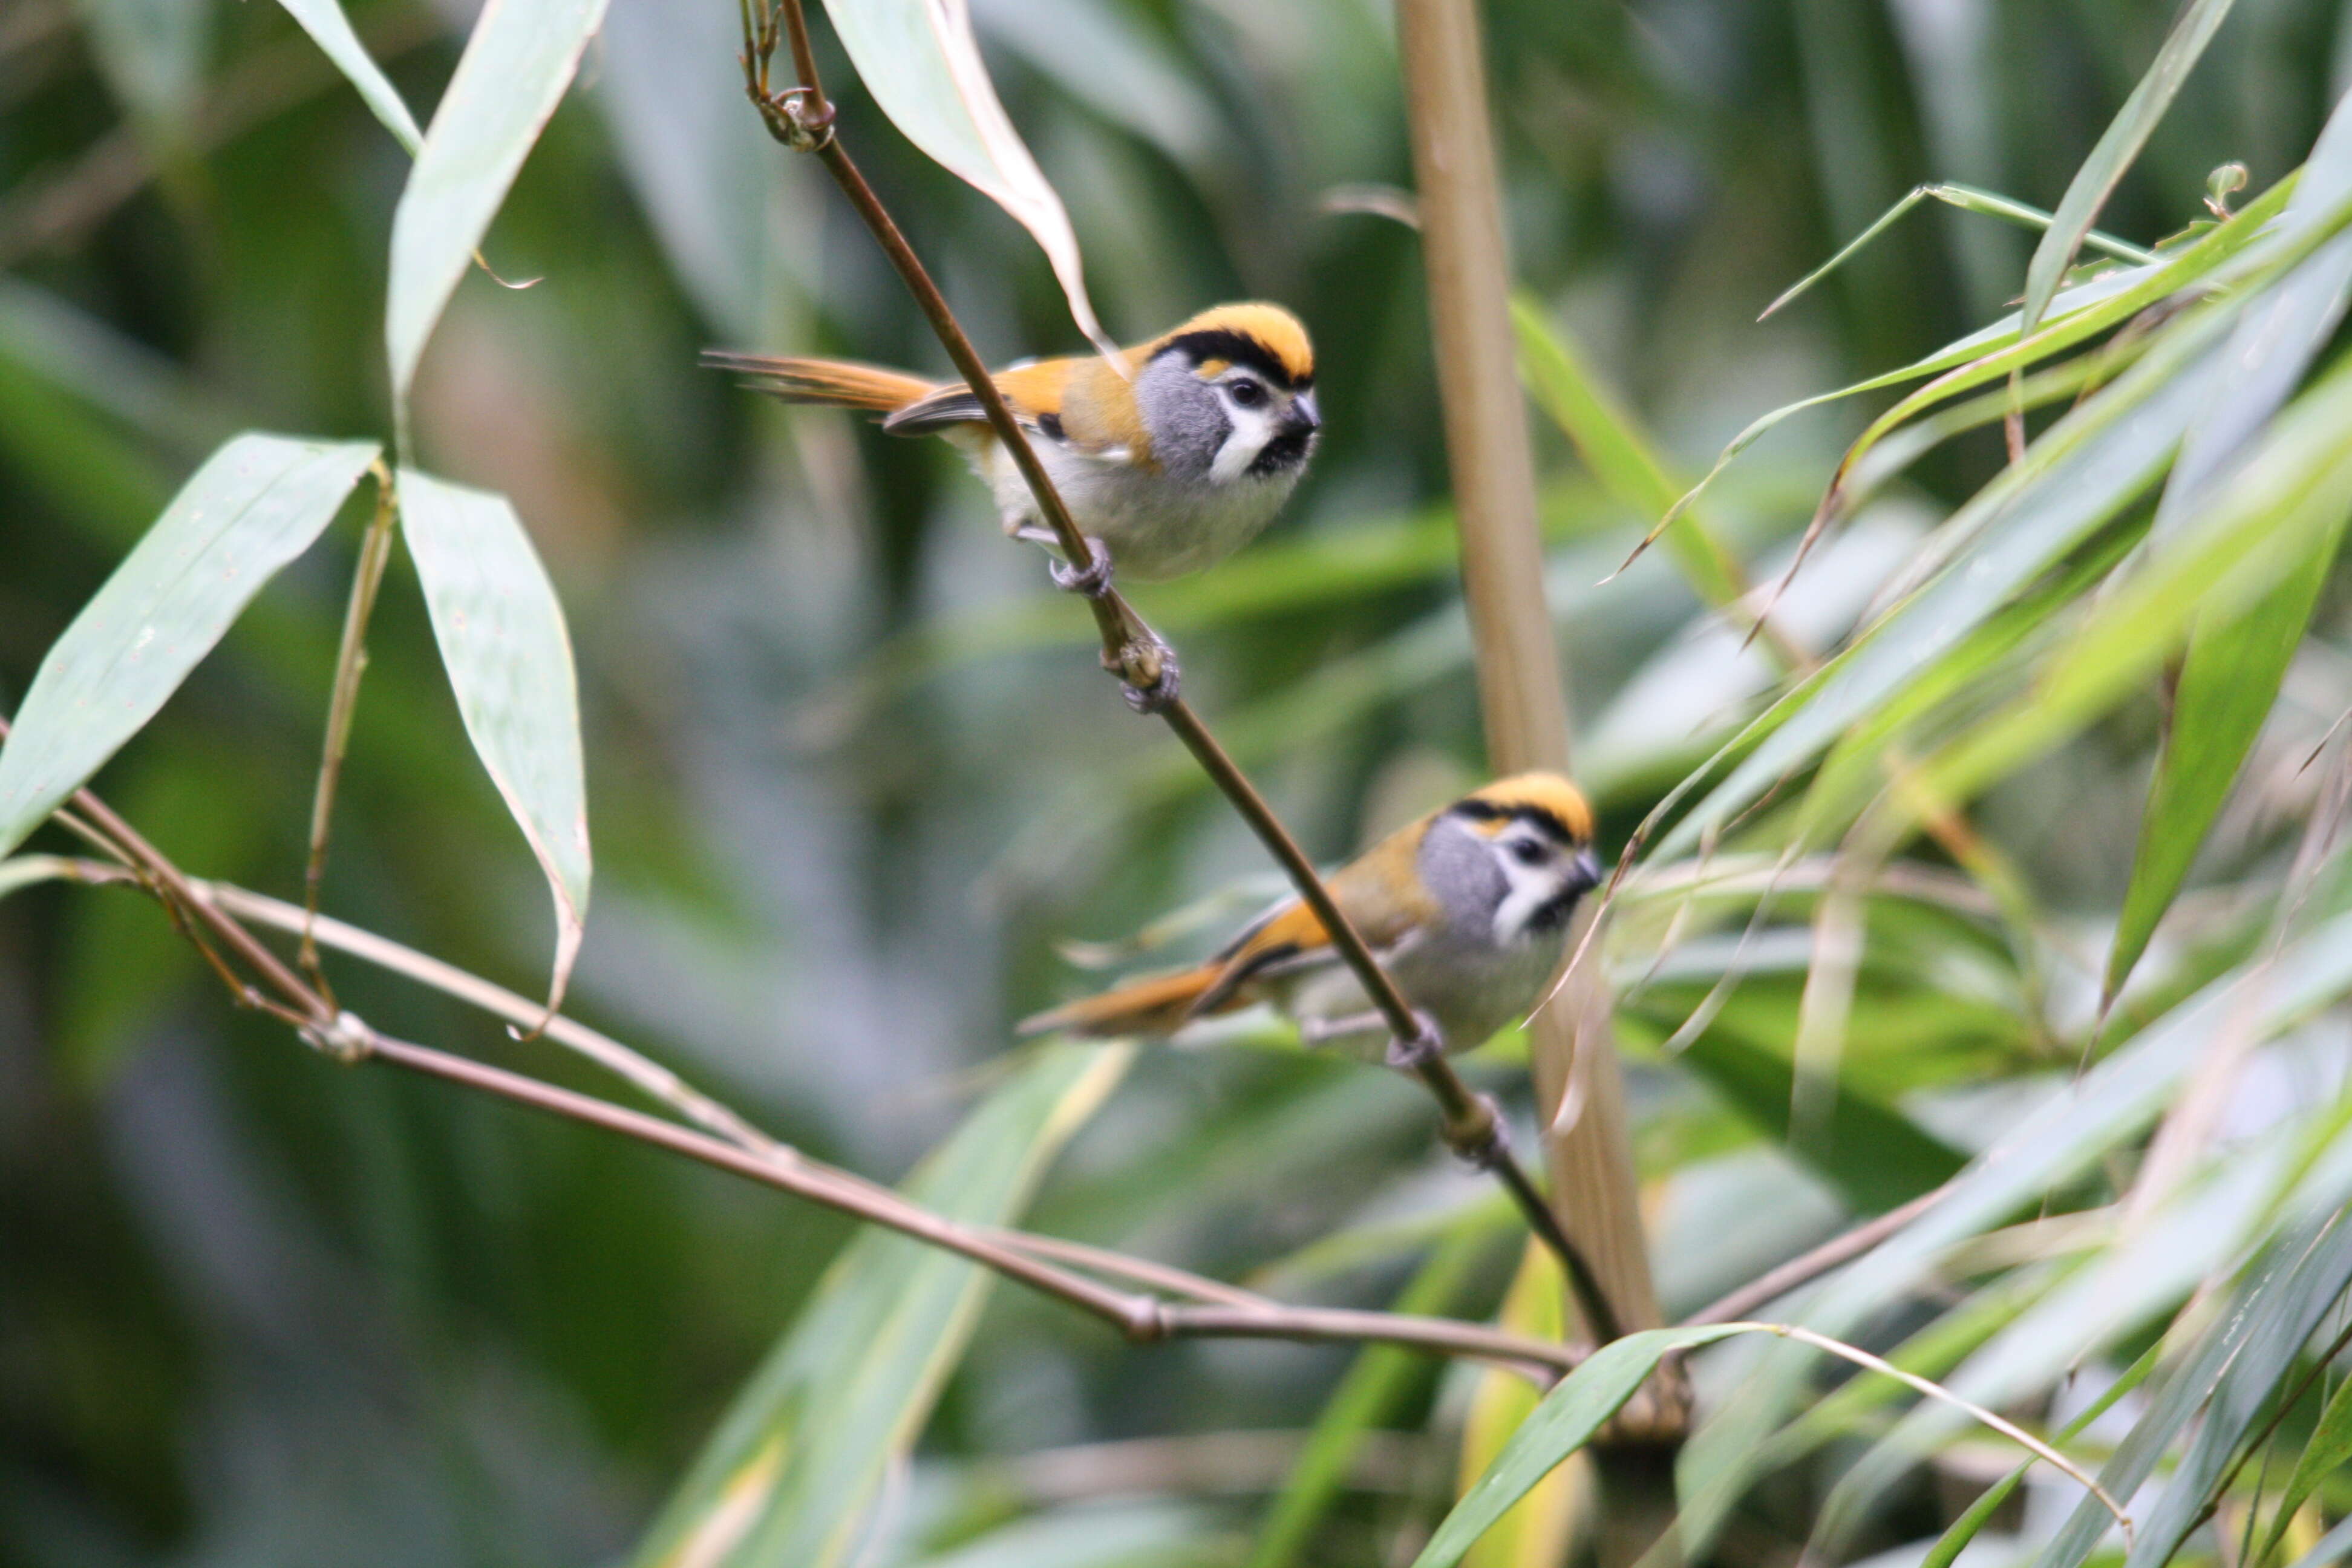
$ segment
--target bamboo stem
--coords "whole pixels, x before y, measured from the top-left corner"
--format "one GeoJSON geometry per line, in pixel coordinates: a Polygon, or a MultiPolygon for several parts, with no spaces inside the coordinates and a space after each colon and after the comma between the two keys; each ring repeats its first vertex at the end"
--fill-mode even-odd
{"type": "MultiPolygon", "coordinates": [[[[1545,594],[1533,463],[1508,306],[1508,268],[1486,100],[1479,25],[1474,0],[1399,0],[1399,23],[1433,326],[1482,709],[1492,762],[1501,773],[1568,765],[1567,706],[1545,594]]],[[[1556,1215],[1593,1263],[1603,1300],[1583,1304],[1588,1325],[1601,1338],[1662,1322],[1639,1215],[1608,1001],[1594,959],[1586,958],[1533,1024],[1532,1052],[1556,1215]]]]}
{"type": "Polygon", "coordinates": [[[331,837],[333,807],[347,752],[361,680],[367,664],[366,634],[391,551],[397,503],[390,472],[380,460],[372,468],[377,489],[373,511],[362,541],[337,656],[320,764],[315,786],[304,882],[304,913],[298,960],[307,979],[331,1005],[334,995],[321,968],[311,927],[317,918],[331,837]]]}

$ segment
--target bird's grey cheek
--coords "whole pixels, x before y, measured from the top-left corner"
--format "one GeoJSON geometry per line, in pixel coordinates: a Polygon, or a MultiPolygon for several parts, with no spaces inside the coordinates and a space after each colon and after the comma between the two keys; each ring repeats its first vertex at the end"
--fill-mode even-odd
{"type": "Polygon", "coordinates": [[[1441,819],[1425,837],[1419,858],[1419,868],[1424,883],[1454,925],[1467,927],[1485,927],[1509,891],[1508,881],[1489,847],[1467,830],[1441,819]]]}
{"type": "Polygon", "coordinates": [[[1173,362],[1156,362],[1139,376],[1136,387],[1139,406],[1152,441],[1153,453],[1164,471],[1185,478],[1205,475],[1232,431],[1232,423],[1213,388],[1202,381],[1188,368],[1173,362]]]}

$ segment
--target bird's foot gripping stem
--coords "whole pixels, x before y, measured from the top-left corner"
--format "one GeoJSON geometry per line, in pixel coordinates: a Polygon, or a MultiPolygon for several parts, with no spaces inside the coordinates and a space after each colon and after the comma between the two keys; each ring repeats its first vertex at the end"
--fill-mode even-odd
{"type": "Polygon", "coordinates": [[[1430,1014],[1416,1010],[1412,1016],[1418,1031],[1412,1039],[1391,1038],[1387,1048],[1386,1064],[1400,1070],[1416,1071],[1443,1057],[1444,1048],[1443,1032],[1430,1014]]]}
{"type": "Polygon", "coordinates": [[[1181,672],[1173,648],[1147,629],[1126,645],[1117,671],[1123,682],[1123,695],[1129,707],[1139,715],[1157,714],[1175,703],[1181,697],[1181,672]]]}
{"type": "Polygon", "coordinates": [[[1090,557],[1088,565],[1080,569],[1057,561],[1049,564],[1049,574],[1056,588],[1098,600],[1109,595],[1113,587],[1112,555],[1102,541],[1090,536],[1086,539],[1090,557]]]}

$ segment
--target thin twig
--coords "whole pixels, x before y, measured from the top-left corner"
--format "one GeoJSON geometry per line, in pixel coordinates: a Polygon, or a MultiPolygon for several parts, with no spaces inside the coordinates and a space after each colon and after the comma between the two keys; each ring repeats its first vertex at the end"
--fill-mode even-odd
{"type": "MultiPolygon", "coordinates": [[[[862,1183],[854,1173],[814,1163],[657,1062],[603,1033],[562,1014],[548,1017],[543,1001],[530,999],[439,959],[330,916],[310,917],[292,904],[226,882],[191,879],[198,895],[219,905],[237,918],[294,934],[310,926],[322,944],[442,992],[520,1026],[538,1027],[548,1040],[574,1051],[712,1134],[748,1152],[802,1163],[843,1182],[862,1183]]],[[[1141,1285],[1200,1300],[1263,1310],[1274,1305],[1269,1298],[1168,1265],[1056,1237],[1000,1228],[983,1233],[1016,1250],[1089,1268],[1141,1285]]],[[[110,868],[92,861],[60,861],[63,870],[84,880],[99,881],[110,868]]],[[[890,1188],[867,1183],[873,1191],[890,1196],[890,1188]]]]}
{"type": "Polygon", "coordinates": [[[1948,1182],[1855,1227],[1778,1267],[1684,1319],[1684,1327],[1735,1321],[1868,1251],[1932,1207],[1949,1189],[1948,1182]]]}
{"type": "MultiPolygon", "coordinates": [[[[744,32],[743,63],[747,91],[772,136],[784,146],[818,156],[880,246],[980,405],[992,431],[1020,470],[1042,517],[1071,567],[1083,575],[1097,566],[1096,556],[940,290],[843,144],[815,68],[802,0],[760,0],[758,20],[750,0],[739,0],[744,32]],[[777,91],[770,73],[780,25],[793,55],[798,85],[777,91]]],[[[1280,863],[1400,1043],[1427,1043],[1429,1030],[1332,898],[1301,847],[1187,702],[1172,697],[1145,705],[1163,718],[1280,863]]],[[[1448,1145],[1497,1175],[1536,1232],[1561,1259],[1595,1332],[1612,1338],[1615,1319],[1591,1269],[1507,1148],[1500,1117],[1486,1099],[1472,1092],[1435,1050],[1426,1050],[1414,1069],[1440,1105],[1448,1145]]],[[[1102,661],[1135,692],[1154,690],[1171,671],[1167,647],[1113,588],[1086,595],[1102,639],[1102,661]]]]}
{"type": "Polygon", "coordinates": [[[376,486],[375,507],[362,541],[337,656],[320,763],[315,788],[304,881],[304,916],[298,959],[310,983],[331,1005],[335,996],[320,965],[312,928],[316,921],[331,836],[332,811],[354,715],[359,686],[367,663],[366,633],[390,552],[396,510],[392,476],[380,458],[370,468],[376,486]]]}
{"type": "MultiPolygon", "coordinates": [[[[1103,1318],[1139,1342],[1178,1337],[1250,1337],[1315,1342],[1382,1342],[1493,1362],[1545,1384],[1580,1364],[1581,1353],[1569,1347],[1444,1318],[1292,1306],[1170,1267],[1056,1238],[961,1224],[917,1205],[887,1187],[800,1154],[624,1047],[566,1018],[551,1020],[546,1032],[677,1106],[689,1106],[723,1133],[690,1128],[505,1069],[383,1035],[349,1013],[335,1016],[242,926],[237,914],[298,932],[305,918],[299,907],[224,884],[190,879],[84,790],[77,804],[129,847],[141,863],[134,870],[60,857],[35,857],[40,876],[94,882],[135,881],[161,899],[193,942],[194,921],[223,936],[224,945],[289,988],[291,1004],[263,995],[228,975],[247,1001],[296,1027],[307,1042],[346,1062],[383,1061],[666,1149],[962,1255],[1075,1307],[1103,1318]],[[1118,1291],[1061,1265],[1056,1258],[1182,1292],[1206,1304],[1169,1303],[1152,1295],[1118,1291]]],[[[320,940],[498,1012],[537,1020],[541,1006],[421,953],[322,915],[315,926],[320,940]]]]}
{"type": "Polygon", "coordinates": [[[1308,1342],[1384,1342],[1505,1363],[1549,1374],[1573,1370],[1582,1357],[1567,1347],[1458,1321],[1390,1313],[1282,1306],[1272,1302],[1251,1308],[1171,1305],[1150,1296],[1117,1291],[1055,1265],[1004,1247],[992,1236],[857,1182],[840,1182],[813,1162],[778,1163],[696,1130],[457,1056],[368,1031],[363,1039],[364,1059],[379,1060],[635,1139],[862,1218],[962,1256],[1107,1321],[1137,1342],[1191,1336],[1272,1338],[1308,1342]]]}
{"type": "MultiPolygon", "coordinates": [[[[131,862],[152,878],[162,894],[187,909],[290,1005],[321,1025],[333,1022],[333,1013],[310,987],[244,927],[200,897],[184,873],[86,787],[76,791],[68,802],[72,810],[119,847],[131,862]]],[[[0,717],[0,741],[5,741],[12,731],[8,720],[0,717]]]]}
{"type": "MultiPolygon", "coordinates": [[[[715,1100],[687,1084],[677,1074],[598,1031],[560,1014],[550,1018],[543,1000],[529,999],[432,956],[323,914],[310,927],[322,944],[421,983],[527,1029],[544,1024],[545,1037],[579,1054],[714,1134],[750,1151],[773,1154],[787,1148],[715,1100]]],[[[311,919],[301,908],[226,882],[194,881],[196,892],[238,918],[298,934],[311,919]]]]}

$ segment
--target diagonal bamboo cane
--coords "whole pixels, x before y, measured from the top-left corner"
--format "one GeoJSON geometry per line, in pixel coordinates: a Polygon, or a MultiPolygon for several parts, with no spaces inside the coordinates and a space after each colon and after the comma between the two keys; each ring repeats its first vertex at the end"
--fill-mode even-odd
{"type": "Polygon", "coordinates": [[[1131,706],[1166,721],[1289,877],[1399,1042],[1414,1047],[1412,1069],[1437,1102],[1444,1141],[1465,1160],[1496,1175],[1539,1238],[1557,1255],[1580,1292],[1608,1322],[1606,1299],[1591,1266],[1509,1150],[1503,1121],[1490,1099],[1469,1089],[1435,1046],[1429,1029],[1334,900],[1303,849],[1180,692],[1174,654],[1110,584],[1108,566],[1076,523],[944,296],[840,141],[812,46],[802,0],[739,0],[745,47],[742,58],[747,92],[774,140],[819,158],[880,246],[977,400],[995,436],[1014,460],[1068,565],[1069,580],[1082,583],[1102,641],[1102,664],[1124,681],[1131,706]],[[780,43],[789,48],[797,85],[776,88],[771,68],[780,43]]]}

